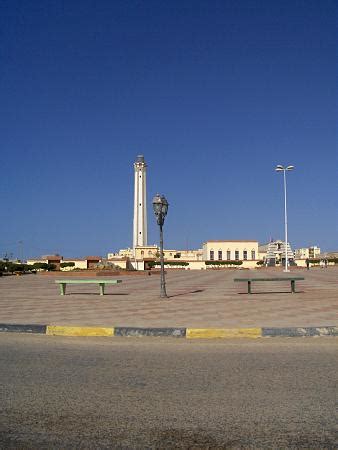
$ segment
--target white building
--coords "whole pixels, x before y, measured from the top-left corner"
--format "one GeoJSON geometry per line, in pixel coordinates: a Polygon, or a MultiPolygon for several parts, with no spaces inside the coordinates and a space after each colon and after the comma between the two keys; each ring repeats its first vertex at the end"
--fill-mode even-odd
{"type": "Polygon", "coordinates": [[[246,261],[250,260],[255,261],[259,259],[258,246],[258,241],[254,240],[212,240],[204,243],[203,246],[203,260],[206,261],[240,261],[238,260],[246,261]]]}
{"type": "MultiPolygon", "coordinates": [[[[267,266],[274,266],[281,263],[285,260],[285,242],[281,240],[277,240],[269,242],[266,255],[265,261],[267,266]]],[[[290,265],[294,265],[294,254],[292,250],[289,241],[286,248],[288,261],[289,261],[290,265]]]]}
{"type": "Polygon", "coordinates": [[[321,252],[320,248],[316,246],[311,246],[309,247],[296,249],[295,252],[295,257],[298,259],[315,259],[319,257],[321,252]]]}

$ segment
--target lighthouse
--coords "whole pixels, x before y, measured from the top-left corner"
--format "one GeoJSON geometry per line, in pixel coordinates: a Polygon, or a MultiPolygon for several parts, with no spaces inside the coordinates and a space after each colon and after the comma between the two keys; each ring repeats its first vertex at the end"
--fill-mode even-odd
{"type": "Polygon", "coordinates": [[[147,246],[147,217],[146,194],[146,170],[147,166],[144,159],[144,155],[138,155],[134,164],[134,208],[133,231],[133,249],[135,254],[135,247],[140,246],[147,246]]]}

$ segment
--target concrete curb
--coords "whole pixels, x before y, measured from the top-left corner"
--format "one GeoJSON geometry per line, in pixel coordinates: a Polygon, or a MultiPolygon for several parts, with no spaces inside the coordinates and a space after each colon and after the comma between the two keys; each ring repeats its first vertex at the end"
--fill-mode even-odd
{"type": "Polygon", "coordinates": [[[248,338],[285,337],[308,337],[331,336],[338,336],[338,327],[334,326],[308,327],[292,327],[270,328],[266,327],[250,328],[185,328],[181,327],[173,328],[151,328],[129,327],[101,327],[79,326],[57,326],[33,324],[0,324],[0,332],[13,332],[20,333],[41,334],[59,336],[84,336],[129,337],[171,337],[193,339],[203,339],[248,338]]]}
{"type": "Polygon", "coordinates": [[[146,336],[159,337],[163,336],[180,337],[186,337],[186,328],[148,328],[126,327],[115,327],[115,331],[114,336],[130,336],[141,337],[146,336]]]}
{"type": "Polygon", "coordinates": [[[0,332],[12,332],[23,333],[42,334],[46,334],[46,332],[47,326],[45,325],[31,324],[33,325],[25,324],[0,324],[0,332]]]}

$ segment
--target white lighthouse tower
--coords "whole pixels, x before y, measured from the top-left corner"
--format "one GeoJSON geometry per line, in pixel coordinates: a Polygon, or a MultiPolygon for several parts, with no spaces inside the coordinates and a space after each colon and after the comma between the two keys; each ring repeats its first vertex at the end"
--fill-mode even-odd
{"type": "Polygon", "coordinates": [[[146,194],[146,168],[147,166],[144,160],[144,155],[138,155],[134,165],[134,209],[133,232],[133,249],[135,254],[135,247],[140,246],[147,246],[147,217],[146,194]]]}

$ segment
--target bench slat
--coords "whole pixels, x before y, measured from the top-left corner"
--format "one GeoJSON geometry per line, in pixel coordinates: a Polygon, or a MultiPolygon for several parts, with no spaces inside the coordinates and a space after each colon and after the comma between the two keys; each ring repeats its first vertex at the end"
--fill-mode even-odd
{"type": "Polygon", "coordinates": [[[293,277],[273,278],[259,278],[255,277],[247,278],[236,278],[235,277],[234,282],[247,282],[248,284],[248,294],[252,293],[251,289],[251,285],[253,281],[258,282],[263,282],[270,281],[274,282],[287,281],[291,281],[291,293],[295,293],[295,281],[300,280],[304,280],[304,277],[299,277],[295,276],[293,277]]]}
{"type": "Polygon", "coordinates": [[[55,283],[62,284],[60,283],[73,284],[115,284],[120,283],[123,281],[121,280],[109,280],[85,279],[77,279],[79,280],[69,279],[70,280],[64,279],[66,280],[55,280],[55,283]]]}
{"type": "Polygon", "coordinates": [[[282,278],[235,278],[234,281],[237,282],[246,281],[244,282],[253,281],[284,281],[299,280],[303,280],[306,278],[302,277],[287,277],[282,278]]]}
{"type": "Polygon", "coordinates": [[[122,281],[123,280],[112,279],[108,280],[96,279],[64,279],[62,280],[55,280],[55,283],[59,284],[60,290],[60,295],[64,296],[66,292],[66,288],[67,284],[95,284],[99,285],[100,291],[100,295],[104,295],[105,285],[109,285],[121,283],[122,281]]]}

